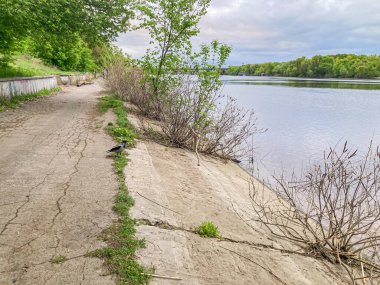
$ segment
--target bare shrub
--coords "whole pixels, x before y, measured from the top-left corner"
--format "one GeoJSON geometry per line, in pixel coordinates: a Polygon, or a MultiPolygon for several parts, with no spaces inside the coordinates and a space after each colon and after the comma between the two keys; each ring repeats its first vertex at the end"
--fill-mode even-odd
{"type": "Polygon", "coordinates": [[[350,274],[354,284],[361,282],[365,284],[375,284],[380,276],[380,261],[379,257],[380,241],[380,156],[379,151],[371,146],[366,155],[360,156],[357,150],[350,150],[346,143],[341,151],[332,149],[324,155],[323,163],[314,165],[300,177],[293,174],[289,182],[283,177],[277,178],[270,186],[274,191],[275,195],[263,194],[252,182],[253,189],[251,196],[258,221],[264,225],[274,235],[288,240],[306,245],[308,252],[322,256],[338,263],[345,267],[350,274]],[[359,268],[360,276],[351,268],[359,268]]]}
{"type": "Polygon", "coordinates": [[[129,67],[126,72],[126,75],[125,79],[127,83],[126,86],[126,96],[124,99],[129,101],[136,105],[139,109],[142,114],[149,117],[153,116],[153,112],[155,114],[160,111],[159,102],[153,98],[150,91],[151,89],[148,83],[145,81],[144,74],[141,68],[135,67],[129,67]]]}
{"type": "Polygon", "coordinates": [[[112,92],[116,95],[121,98],[125,98],[128,85],[127,76],[127,66],[125,61],[117,60],[116,59],[114,60],[108,64],[106,71],[107,76],[106,77],[106,87],[112,92]]]}
{"type": "Polygon", "coordinates": [[[258,129],[254,112],[239,107],[236,100],[228,97],[224,98],[218,90],[214,90],[208,93],[198,91],[199,83],[193,82],[187,78],[182,80],[182,84],[173,92],[169,93],[164,102],[162,112],[160,116],[161,126],[163,132],[173,144],[180,147],[184,147],[207,154],[216,155],[227,159],[240,157],[245,154],[249,137],[263,130],[258,129]]]}
{"type": "Polygon", "coordinates": [[[114,61],[107,67],[108,74],[106,82],[107,88],[121,99],[128,101],[137,106],[142,115],[152,118],[158,118],[162,110],[162,103],[152,95],[151,88],[145,79],[143,71],[141,68],[133,66],[122,61],[114,61]]]}
{"type": "Polygon", "coordinates": [[[223,107],[218,109],[214,116],[213,122],[210,126],[210,130],[204,134],[204,138],[201,143],[201,148],[203,152],[210,154],[218,154],[226,158],[239,158],[244,156],[247,154],[247,150],[251,149],[250,142],[247,140],[255,134],[266,131],[257,127],[257,120],[254,111],[239,107],[235,99],[228,97],[227,102],[223,107]]]}
{"type": "Polygon", "coordinates": [[[183,84],[180,85],[173,91],[169,93],[165,100],[162,111],[159,118],[162,131],[173,144],[180,147],[188,147],[193,148],[192,142],[194,137],[191,129],[194,119],[194,113],[192,112],[193,90],[191,84],[183,84]]]}

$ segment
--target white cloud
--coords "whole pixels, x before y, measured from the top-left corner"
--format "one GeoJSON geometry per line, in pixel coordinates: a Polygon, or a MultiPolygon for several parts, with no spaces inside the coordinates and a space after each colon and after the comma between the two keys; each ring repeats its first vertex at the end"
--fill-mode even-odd
{"type": "MultiPolygon", "coordinates": [[[[209,42],[214,39],[233,45],[234,49],[229,64],[238,64],[252,62],[259,62],[279,60],[288,60],[304,55],[309,56],[321,53],[379,53],[378,46],[380,31],[380,2],[375,0],[242,0],[214,0],[208,13],[200,23],[201,32],[195,43],[209,42]]],[[[140,56],[144,53],[149,41],[148,35],[141,30],[121,36],[118,41],[118,45],[136,57],[140,56]]]]}

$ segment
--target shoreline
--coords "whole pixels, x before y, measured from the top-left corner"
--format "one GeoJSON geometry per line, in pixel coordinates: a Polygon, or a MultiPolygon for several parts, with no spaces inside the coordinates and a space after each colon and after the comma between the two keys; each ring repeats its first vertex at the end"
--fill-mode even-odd
{"type": "MultiPolygon", "coordinates": [[[[380,78],[363,79],[347,78],[316,78],[296,77],[292,77],[272,76],[268,76],[246,75],[242,76],[240,75],[223,75],[222,80],[223,81],[229,81],[227,80],[223,80],[223,77],[237,77],[242,79],[245,78],[249,78],[262,79],[263,82],[266,78],[266,80],[270,80],[274,81],[279,80],[299,81],[324,82],[329,83],[329,82],[333,83],[334,82],[348,83],[365,84],[380,84],[380,78]]],[[[236,80],[232,80],[230,81],[234,81],[236,80]]],[[[237,80],[235,81],[239,81],[241,80],[237,80]]],[[[260,81],[262,80],[257,80],[260,81]]]]}
{"type": "MultiPolygon", "coordinates": [[[[302,250],[298,245],[274,237],[264,227],[253,221],[254,215],[249,195],[249,182],[252,176],[238,164],[207,156],[201,155],[201,163],[198,167],[196,154],[188,150],[163,146],[150,140],[139,139],[135,148],[128,150],[129,163],[125,170],[126,181],[130,194],[136,202],[131,211],[131,216],[136,222],[138,237],[146,240],[147,248],[138,251],[138,259],[145,267],[154,267],[156,275],[171,277],[177,280],[153,278],[151,284],[300,284],[319,284],[324,285],[335,284],[339,285],[348,284],[344,270],[325,261],[301,254],[302,250]],[[219,229],[223,239],[205,239],[196,234],[195,228],[205,221],[212,221],[219,229]]],[[[129,120],[138,128],[134,115],[129,114],[129,120]]],[[[275,194],[271,191],[264,189],[264,196],[271,197],[275,194]]]]}

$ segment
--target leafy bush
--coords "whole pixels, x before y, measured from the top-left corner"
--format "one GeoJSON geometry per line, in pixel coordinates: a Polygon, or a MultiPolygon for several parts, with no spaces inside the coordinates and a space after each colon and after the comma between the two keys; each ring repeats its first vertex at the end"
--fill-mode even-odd
{"type": "Polygon", "coordinates": [[[131,142],[135,137],[135,135],[133,131],[129,128],[126,128],[121,127],[117,128],[112,128],[112,131],[115,137],[117,137],[118,141],[120,141],[120,142],[125,140],[129,142],[131,142]]]}
{"type": "Polygon", "coordinates": [[[217,226],[215,226],[213,222],[209,221],[204,221],[200,226],[196,228],[197,233],[202,237],[215,238],[221,238],[221,235],[217,226]]]}
{"type": "Polygon", "coordinates": [[[56,67],[44,64],[41,60],[34,57],[28,54],[16,54],[12,61],[6,66],[0,69],[0,78],[15,77],[23,77],[40,76],[44,76],[56,74],[71,74],[76,72],[62,71],[56,67]]]}
{"type": "Polygon", "coordinates": [[[64,38],[54,35],[44,35],[36,36],[36,40],[33,41],[30,48],[32,53],[43,60],[47,64],[57,66],[64,70],[92,71],[97,69],[93,58],[92,51],[78,34],[73,34],[64,38]]]}
{"type": "Polygon", "coordinates": [[[35,52],[50,64],[58,66],[66,70],[93,71],[95,66],[92,50],[95,46],[102,45],[106,46],[113,42],[119,33],[125,30],[129,23],[129,19],[133,16],[132,1],[128,0],[102,0],[80,1],[73,0],[57,1],[13,0],[11,1],[0,1],[0,66],[7,65],[15,52],[19,51],[23,48],[21,43],[26,39],[30,38],[35,46],[35,52]]]}

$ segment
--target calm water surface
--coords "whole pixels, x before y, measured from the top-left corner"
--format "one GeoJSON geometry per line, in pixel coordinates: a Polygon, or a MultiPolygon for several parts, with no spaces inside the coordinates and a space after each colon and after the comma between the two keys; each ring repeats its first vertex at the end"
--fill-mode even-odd
{"type": "Polygon", "coordinates": [[[256,147],[256,159],[263,173],[279,173],[283,171],[288,172],[293,170],[297,172],[308,167],[312,162],[321,160],[324,151],[348,140],[351,146],[356,147],[363,151],[368,147],[372,138],[375,145],[380,145],[380,83],[373,81],[347,81],[309,80],[305,81],[294,79],[251,77],[224,77],[224,94],[237,98],[239,104],[247,108],[253,108],[257,114],[259,126],[268,129],[266,133],[258,135],[253,139],[256,147]]]}

